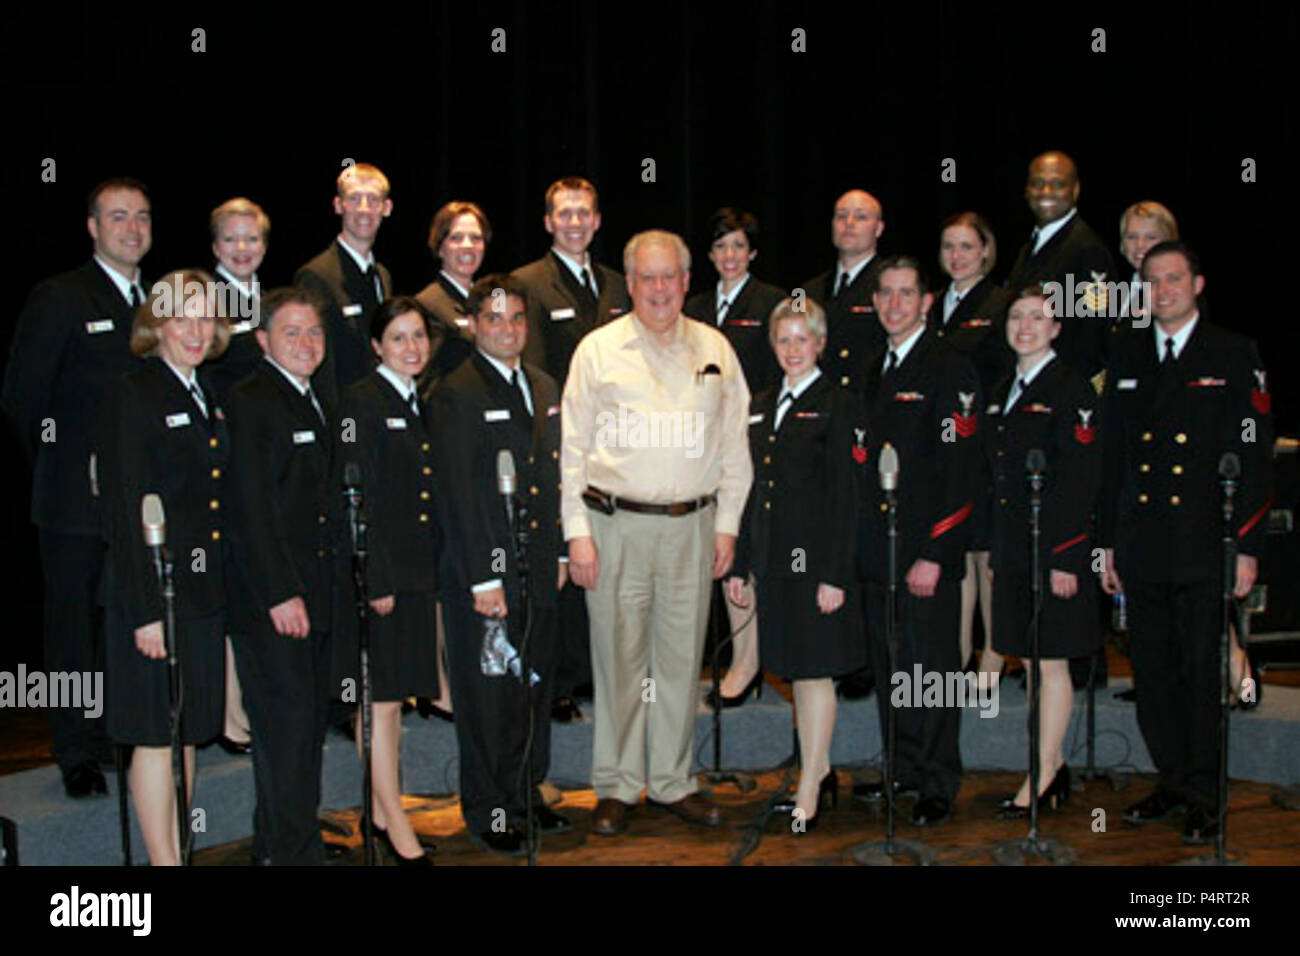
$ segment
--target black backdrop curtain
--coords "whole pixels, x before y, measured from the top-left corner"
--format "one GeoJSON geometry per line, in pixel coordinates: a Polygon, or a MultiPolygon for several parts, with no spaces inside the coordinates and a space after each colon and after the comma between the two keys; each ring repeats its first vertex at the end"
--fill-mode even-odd
{"type": "MultiPolygon", "coordinates": [[[[1033,225],[1022,194],[1029,158],[1050,147],[1071,153],[1081,173],[1080,213],[1118,251],[1118,216],[1133,201],[1156,198],[1176,212],[1184,236],[1201,254],[1216,321],[1256,336],[1270,368],[1280,433],[1295,434],[1300,393],[1288,374],[1291,358],[1296,132],[1292,66],[1298,14],[1269,3],[1177,6],[1086,5],[701,3],[682,0],[630,4],[569,0],[552,3],[434,3],[396,13],[377,4],[311,5],[293,13],[269,4],[148,14],[93,4],[46,3],[6,26],[4,180],[10,248],[5,276],[12,306],[0,329],[5,354],[21,299],[37,280],[86,260],[85,193],[108,174],[145,179],[154,193],[154,248],[143,264],[146,279],[178,266],[211,263],[206,214],[231,195],[246,195],[264,206],[274,222],[262,282],[279,285],[339,232],[331,204],[334,178],[345,158],[375,163],[390,176],[395,208],[376,245],[400,292],[416,292],[437,273],[425,240],[433,209],[451,198],[482,204],[495,230],[484,269],[507,270],[539,256],[550,245],[541,223],[543,189],[562,174],[584,174],[599,186],[603,223],[595,245],[596,258],[618,267],[624,240],[654,225],[683,233],[695,253],[694,287],[714,281],[703,229],[712,209],[731,204],[756,212],[763,228],[754,273],[790,288],[831,264],[830,207],[843,190],[866,187],[884,203],[883,252],[912,252],[937,270],[938,225],[949,213],[974,208],[991,220],[999,240],[1000,279],[1033,225]],[[943,160],[956,160],[956,182],[941,182],[943,160]],[[1257,163],[1257,183],[1242,182],[1242,162],[1257,163]],[[56,182],[41,181],[44,159],[56,160],[56,182]],[[194,29],[203,29],[206,52],[192,52],[194,29]],[[504,30],[505,53],[491,51],[496,29],[504,30]],[[795,30],[803,30],[807,52],[793,52],[795,30]],[[1105,30],[1105,52],[1093,52],[1096,29],[1105,30]]],[[[39,656],[39,570],[18,449],[6,435],[4,599],[14,638],[0,645],[0,664],[39,656]]]]}

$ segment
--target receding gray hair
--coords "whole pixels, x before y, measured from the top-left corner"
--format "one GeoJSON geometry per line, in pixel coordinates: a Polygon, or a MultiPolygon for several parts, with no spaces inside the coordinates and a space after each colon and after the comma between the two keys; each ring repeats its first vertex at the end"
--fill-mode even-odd
{"type": "Polygon", "coordinates": [[[682,272],[689,271],[691,263],[690,251],[683,239],[675,233],[655,229],[641,232],[633,236],[625,245],[623,259],[625,275],[632,276],[634,269],[635,257],[642,246],[657,245],[673,249],[677,254],[682,272]]]}

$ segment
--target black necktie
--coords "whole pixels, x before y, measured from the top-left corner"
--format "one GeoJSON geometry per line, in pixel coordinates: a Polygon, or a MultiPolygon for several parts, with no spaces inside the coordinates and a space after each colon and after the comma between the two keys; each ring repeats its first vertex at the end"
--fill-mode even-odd
{"type": "Polygon", "coordinates": [[[364,275],[374,292],[374,303],[376,307],[383,299],[382,284],[378,273],[373,263],[366,266],[364,275]]]}
{"type": "Polygon", "coordinates": [[[1162,364],[1166,367],[1170,366],[1176,359],[1174,352],[1174,341],[1173,337],[1167,336],[1165,339],[1165,349],[1162,364]]]}
{"type": "Polygon", "coordinates": [[[514,399],[517,403],[517,411],[521,412],[524,421],[531,422],[533,416],[528,411],[528,407],[523,389],[523,377],[517,369],[512,371],[510,382],[514,399]]]}
{"type": "Polygon", "coordinates": [[[421,418],[420,406],[417,395],[417,391],[413,389],[409,396],[409,407],[413,416],[417,419],[421,418]]]}
{"type": "Polygon", "coordinates": [[[898,362],[897,361],[897,354],[892,348],[888,352],[887,359],[884,371],[884,375],[887,376],[896,370],[898,362]]]}
{"type": "Polygon", "coordinates": [[[1027,387],[1027,384],[1024,379],[1018,377],[1015,382],[1015,393],[1012,400],[1008,400],[1008,408],[1017,403],[1024,393],[1027,387]]]}
{"type": "Polygon", "coordinates": [[[723,323],[725,316],[730,304],[729,300],[724,299],[718,307],[716,314],[716,321],[719,326],[723,323]]]}
{"type": "Polygon", "coordinates": [[[1028,257],[1031,257],[1036,254],[1038,238],[1040,233],[1040,228],[1036,227],[1032,230],[1029,242],[1029,252],[1028,257]]]}
{"type": "Polygon", "coordinates": [[[849,283],[849,273],[846,271],[840,273],[833,298],[837,299],[842,295],[849,283]]]}
{"type": "Polygon", "coordinates": [[[197,383],[192,383],[190,387],[190,392],[204,417],[209,418],[208,414],[206,402],[203,394],[197,383]]]}
{"type": "Polygon", "coordinates": [[[597,306],[598,300],[597,295],[592,277],[588,268],[584,266],[581,271],[582,275],[582,286],[588,302],[589,308],[594,310],[597,306]]]}
{"type": "Polygon", "coordinates": [[[326,422],[322,407],[319,403],[313,389],[308,385],[306,396],[309,400],[323,426],[326,422]]]}
{"type": "Polygon", "coordinates": [[[138,288],[135,284],[132,284],[130,289],[129,304],[133,309],[138,307],[141,303],[141,300],[138,288]]]}
{"type": "Polygon", "coordinates": [[[793,404],[793,393],[789,391],[784,391],[780,397],[777,404],[774,417],[773,427],[775,431],[783,421],[784,416],[783,411],[787,402],[793,404]]]}

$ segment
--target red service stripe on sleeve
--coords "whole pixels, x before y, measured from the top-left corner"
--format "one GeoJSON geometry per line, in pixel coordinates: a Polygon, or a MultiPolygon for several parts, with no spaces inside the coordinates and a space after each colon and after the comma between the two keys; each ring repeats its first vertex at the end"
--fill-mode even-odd
{"type": "Polygon", "coordinates": [[[930,534],[931,539],[935,539],[941,536],[967,519],[973,510],[973,503],[968,503],[957,511],[936,523],[932,527],[930,534]]]}
{"type": "Polygon", "coordinates": [[[1242,538],[1267,514],[1273,502],[1271,498],[1259,511],[1254,514],[1246,524],[1242,526],[1238,532],[1238,537],[1242,538]]]}
{"type": "Polygon", "coordinates": [[[1055,546],[1052,550],[1053,555],[1059,554],[1069,549],[1075,545],[1084,541],[1087,537],[1087,533],[1083,533],[1059,545],[1055,546]]]}

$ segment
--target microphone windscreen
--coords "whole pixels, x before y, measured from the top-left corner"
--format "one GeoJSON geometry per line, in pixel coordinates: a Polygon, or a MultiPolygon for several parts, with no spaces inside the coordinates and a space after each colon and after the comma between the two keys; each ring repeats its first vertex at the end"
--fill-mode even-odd
{"type": "Polygon", "coordinates": [[[349,461],[344,464],[343,473],[343,482],[344,486],[359,486],[361,483],[361,475],[359,465],[354,461],[349,461]]]}
{"type": "Polygon", "coordinates": [[[154,547],[161,547],[165,542],[165,514],[161,499],[156,493],[150,493],[143,496],[141,510],[144,539],[147,546],[154,547]]]}
{"type": "Polygon", "coordinates": [[[882,491],[892,491],[896,489],[899,469],[899,461],[896,449],[891,443],[885,442],[882,446],[878,463],[878,469],[882,491]]]}
{"type": "Polygon", "coordinates": [[[1046,470],[1047,465],[1044,452],[1039,448],[1033,448],[1028,452],[1026,460],[1026,470],[1032,474],[1043,474],[1046,470]]]}
{"type": "Polygon", "coordinates": [[[498,489],[501,494],[514,494],[516,489],[516,480],[515,465],[512,453],[507,449],[503,449],[498,452],[497,461],[497,469],[498,489]]]}
{"type": "Polygon", "coordinates": [[[1219,461],[1218,472],[1220,477],[1229,480],[1234,480],[1238,478],[1241,472],[1239,458],[1235,453],[1229,452],[1223,455],[1219,461]]]}

